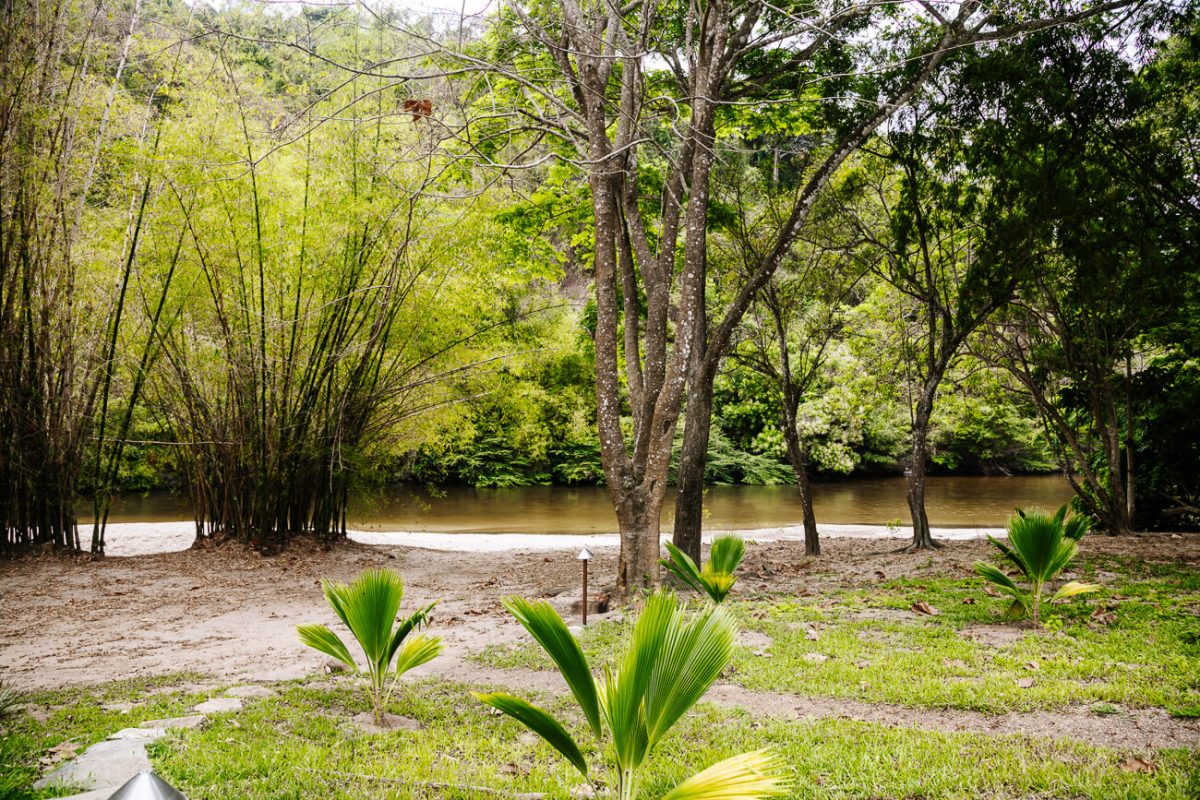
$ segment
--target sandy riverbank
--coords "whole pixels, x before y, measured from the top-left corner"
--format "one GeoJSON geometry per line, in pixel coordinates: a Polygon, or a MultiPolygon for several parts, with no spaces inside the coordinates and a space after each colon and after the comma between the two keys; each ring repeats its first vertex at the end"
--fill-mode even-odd
{"type": "MultiPolygon", "coordinates": [[[[509,551],[528,551],[545,552],[565,550],[616,548],[619,543],[617,533],[588,535],[451,533],[402,531],[350,531],[351,540],[361,544],[415,548],[456,552],[493,553],[509,551]]],[[[129,557],[184,551],[191,547],[195,539],[195,527],[192,522],[110,523],[106,533],[106,554],[115,557],[129,557]]],[[[821,524],[817,527],[823,539],[906,539],[912,536],[911,527],[821,524]]],[[[752,542],[802,542],[804,538],[803,526],[785,527],[731,531],[752,542]]],[[[1003,528],[933,528],[935,539],[954,541],[981,539],[989,535],[1003,535],[1003,528]]],[[[715,533],[705,535],[708,542],[715,533]]]]}
{"type": "MultiPolygon", "coordinates": [[[[503,611],[499,601],[507,594],[549,598],[566,609],[579,593],[579,566],[572,551],[580,542],[569,537],[539,537],[536,544],[559,547],[549,550],[515,544],[503,551],[467,552],[427,548],[442,539],[429,537],[424,548],[400,543],[388,547],[351,541],[326,550],[311,540],[296,539],[278,556],[265,557],[234,543],[141,556],[92,560],[41,553],[0,563],[0,583],[6,614],[0,617],[0,672],[21,688],[43,688],[189,670],[229,678],[270,680],[302,677],[320,670],[325,659],[296,643],[295,625],[332,618],[318,586],[321,578],[348,580],[366,567],[385,566],[401,571],[408,585],[406,607],[438,599],[437,628],[447,641],[447,654],[439,660],[438,673],[467,680],[473,667],[466,656],[489,645],[519,641],[522,631],[503,611]]],[[[866,586],[899,576],[970,575],[972,563],[993,549],[980,538],[951,541],[935,552],[901,553],[895,539],[829,536],[818,559],[806,557],[800,541],[782,539],[752,543],[740,573],[738,594],[820,592],[828,588],[866,586]]],[[[1200,535],[1089,537],[1084,550],[1175,563],[1200,563],[1200,535]]],[[[616,570],[617,548],[597,545],[592,563],[593,592],[606,591],[616,570]]],[[[163,541],[171,527],[149,526],[141,541],[163,541]]]]}

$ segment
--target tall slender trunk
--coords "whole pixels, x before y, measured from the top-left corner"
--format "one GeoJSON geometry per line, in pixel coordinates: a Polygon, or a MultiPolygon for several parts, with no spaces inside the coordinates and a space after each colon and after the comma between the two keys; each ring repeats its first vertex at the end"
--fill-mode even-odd
{"type": "Polygon", "coordinates": [[[1127,519],[1132,529],[1136,518],[1134,467],[1134,423],[1132,397],[1132,372],[1131,355],[1127,352],[1125,360],[1125,468],[1125,511],[1127,519]]]}
{"type": "Polygon", "coordinates": [[[927,386],[918,404],[912,427],[913,444],[911,469],[908,483],[907,498],[913,525],[913,538],[911,549],[917,550],[937,547],[932,537],[925,505],[927,482],[928,437],[932,407],[932,397],[935,389],[927,386]]]}
{"type": "Polygon", "coordinates": [[[809,478],[807,468],[807,453],[797,427],[797,406],[785,399],[784,435],[788,458],[796,478],[802,508],[803,524],[805,535],[805,554],[815,556],[820,556],[820,543],[813,505],[809,478]]]}
{"type": "Polygon", "coordinates": [[[696,563],[700,563],[702,534],[704,482],[712,420],[712,404],[714,383],[703,370],[704,352],[702,347],[697,347],[693,352],[693,368],[687,403],[683,444],[677,475],[673,544],[691,557],[696,563]]]}

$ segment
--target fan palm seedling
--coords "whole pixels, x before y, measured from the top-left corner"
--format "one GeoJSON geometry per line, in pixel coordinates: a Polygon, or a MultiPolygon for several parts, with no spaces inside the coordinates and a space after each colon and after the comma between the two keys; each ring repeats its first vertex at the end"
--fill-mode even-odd
{"type": "Polygon", "coordinates": [[[664,542],[671,558],[659,561],[664,567],[686,584],[699,592],[707,594],[715,603],[721,603],[731,590],[736,581],[734,573],[744,556],[746,546],[740,536],[724,535],[714,539],[708,561],[701,570],[688,555],[670,542],[664,542]]]}
{"type": "MultiPolygon", "coordinates": [[[[395,680],[408,671],[435,658],[441,652],[441,638],[415,633],[427,623],[435,602],[422,607],[403,620],[397,620],[404,593],[404,581],[398,573],[384,569],[366,570],[348,584],[326,580],[322,581],[325,597],[340,620],[348,627],[360,646],[366,659],[366,668],[362,671],[368,678],[375,720],[378,725],[383,722],[383,709],[395,680]]],[[[326,625],[312,624],[296,627],[302,642],[355,670],[359,669],[343,640],[326,625]]]]}
{"type": "MultiPolygon", "coordinates": [[[[1063,505],[1054,515],[1037,509],[1026,512],[1019,508],[1007,526],[1008,542],[1003,542],[989,536],[989,540],[1025,578],[1029,585],[1021,586],[1001,568],[986,562],[977,562],[974,567],[975,572],[994,584],[1001,591],[1014,598],[1006,614],[1011,620],[1030,615],[1034,626],[1038,626],[1043,590],[1074,558],[1079,542],[1089,529],[1087,517],[1077,516],[1067,519],[1067,506],[1063,505]]],[[[1071,581],[1060,586],[1050,599],[1052,601],[1098,590],[1099,585],[1071,581]]]]}
{"type": "MultiPolygon", "coordinates": [[[[598,750],[609,757],[610,781],[618,800],[634,800],[638,795],[640,769],[669,729],[697,702],[730,661],[736,635],[736,625],[728,611],[713,604],[689,619],[672,592],[658,591],[649,598],[626,643],[617,665],[606,665],[602,677],[596,679],[579,644],[559,615],[545,601],[533,602],[513,597],[505,598],[504,605],[544,649],[558,667],[581,710],[598,750]]],[[[663,800],[746,800],[780,796],[788,790],[780,761],[766,750],[738,755],[719,763],[678,784],[663,800]]],[[[556,717],[520,698],[500,692],[475,695],[483,702],[517,720],[544,739],[591,781],[591,771],[582,747],[556,717]]]]}

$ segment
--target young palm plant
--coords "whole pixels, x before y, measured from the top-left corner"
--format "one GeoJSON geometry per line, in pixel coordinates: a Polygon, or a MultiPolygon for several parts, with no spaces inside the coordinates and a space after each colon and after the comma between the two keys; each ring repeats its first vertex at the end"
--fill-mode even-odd
{"type": "MultiPolygon", "coordinates": [[[[1035,627],[1039,624],[1043,589],[1075,556],[1079,542],[1089,529],[1087,517],[1077,516],[1067,519],[1067,506],[1063,505],[1054,515],[1035,509],[1027,513],[1020,508],[1008,523],[1008,544],[989,536],[990,540],[1027,580],[1029,586],[1021,586],[997,566],[986,562],[976,562],[974,571],[1014,598],[1007,612],[1008,619],[1020,619],[1029,614],[1035,627]]],[[[1058,588],[1051,601],[1099,590],[1099,585],[1071,581],[1058,588]]]]}
{"type": "Polygon", "coordinates": [[[715,603],[721,603],[731,590],[736,581],[734,573],[745,555],[745,545],[741,537],[734,535],[725,535],[714,538],[708,562],[700,570],[688,555],[670,542],[664,542],[671,558],[660,560],[661,565],[696,591],[707,594],[715,603]]]}
{"type": "MultiPolygon", "coordinates": [[[[337,616],[349,629],[361,647],[367,662],[364,672],[367,676],[376,724],[382,724],[384,707],[396,680],[406,672],[435,658],[442,649],[441,638],[414,633],[426,623],[436,602],[428,604],[396,624],[404,593],[404,582],[400,575],[388,569],[366,570],[349,584],[326,580],[322,581],[325,596],[337,616]]],[[[345,643],[326,625],[311,624],[296,627],[303,643],[345,664],[352,669],[359,670],[345,643]]]]}
{"type": "MultiPolygon", "coordinates": [[[[594,677],[582,649],[560,616],[544,601],[532,602],[514,597],[505,598],[504,605],[544,649],[558,667],[579,706],[600,751],[610,754],[610,785],[615,786],[617,800],[635,800],[639,790],[639,771],[668,730],[697,702],[730,661],[736,635],[736,623],[724,608],[712,605],[689,619],[672,592],[658,591],[649,598],[629,638],[616,668],[606,664],[602,678],[594,677]]],[[[789,788],[779,760],[767,751],[756,751],[729,758],[683,781],[664,796],[664,800],[746,800],[782,796],[789,788]]],[[[554,747],[590,781],[591,772],[581,747],[556,717],[520,698],[500,692],[476,695],[481,701],[516,719],[554,747]]]]}

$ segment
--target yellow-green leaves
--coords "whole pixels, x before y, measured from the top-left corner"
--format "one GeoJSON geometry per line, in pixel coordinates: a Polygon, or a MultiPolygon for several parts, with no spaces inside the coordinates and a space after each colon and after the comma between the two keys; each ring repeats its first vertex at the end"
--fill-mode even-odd
{"type": "Polygon", "coordinates": [[[760,750],[732,757],[718,763],[682,782],[666,795],[662,800],[748,800],[783,796],[789,792],[789,782],[785,776],[783,762],[768,751],[760,750]]]}
{"type": "MultiPolygon", "coordinates": [[[[596,681],[578,643],[558,614],[546,603],[506,597],[505,605],[548,653],[558,667],[589,722],[599,747],[611,755],[610,783],[624,800],[636,799],[641,767],[667,732],[700,699],[730,661],[736,637],[736,624],[727,610],[712,604],[690,617],[672,592],[659,591],[649,597],[615,666],[606,664],[602,680],[596,681]]],[[[773,759],[764,753],[752,753],[725,761],[677,787],[672,798],[748,798],[777,796],[783,783],[773,759]]],[[[587,765],[577,744],[557,718],[525,701],[502,692],[475,696],[533,730],[587,775],[587,765]]]]}
{"type": "MultiPolygon", "coordinates": [[[[396,624],[404,593],[403,578],[392,570],[381,569],[363,571],[353,582],[322,581],[324,594],[335,614],[348,627],[363,650],[376,720],[381,720],[389,676],[393,680],[412,668],[428,662],[441,653],[441,638],[423,635],[409,636],[427,622],[429,614],[437,603],[428,604],[396,624]]],[[[357,667],[347,647],[340,637],[325,625],[301,625],[297,630],[301,642],[353,668],[357,667]]]]}
{"type": "Polygon", "coordinates": [[[690,557],[671,542],[664,542],[671,558],[660,560],[661,565],[689,586],[699,592],[706,594],[716,603],[722,602],[736,583],[735,571],[744,556],[745,548],[744,540],[735,535],[718,536],[713,542],[709,560],[701,570],[690,557]]]}
{"type": "MultiPolygon", "coordinates": [[[[1009,618],[1018,618],[1031,613],[1034,624],[1038,624],[1043,586],[1057,576],[1075,556],[1079,543],[1090,525],[1086,517],[1066,518],[1067,508],[1065,504],[1053,515],[1037,510],[1026,512],[1019,509],[1008,524],[1008,543],[989,537],[990,541],[1001,553],[1028,581],[1028,587],[1021,586],[999,567],[981,561],[974,565],[974,571],[1014,599],[1006,614],[1009,618]]],[[[1098,590],[1098,585],[1073,581],[1061,586],[1051,599],[1057,600],[1098,590]]]]}

